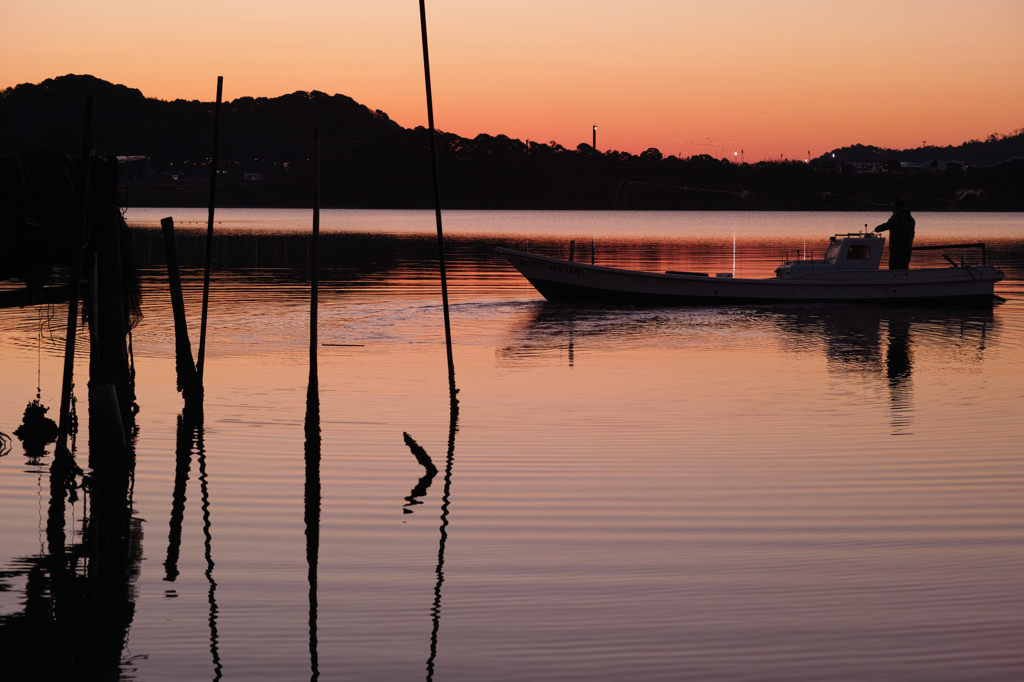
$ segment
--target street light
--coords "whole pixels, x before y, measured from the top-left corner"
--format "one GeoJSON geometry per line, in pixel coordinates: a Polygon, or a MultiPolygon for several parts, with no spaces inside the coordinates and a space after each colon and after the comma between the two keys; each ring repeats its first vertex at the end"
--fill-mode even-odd
{"type": "Polygon", "coordinates": [[[594,151],[597,151],[596,142],[596,137],[597,127],[595,124],[593,127],[593,144],[592,144],[594,151]]]}

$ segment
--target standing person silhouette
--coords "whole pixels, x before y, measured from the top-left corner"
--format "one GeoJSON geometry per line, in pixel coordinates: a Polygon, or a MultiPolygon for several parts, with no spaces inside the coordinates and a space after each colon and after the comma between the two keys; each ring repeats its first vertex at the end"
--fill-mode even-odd
{"type": "Polygon", "coordinates": [[[909,268],[915,231],[915,221],[903,200],[899,199],[893,205],[893,215],[884,223],[875,228],[874,232],[890,231],[890,239],[889,248],[890,252],[889,265],[889,270],[905,270],[909,268]]]}

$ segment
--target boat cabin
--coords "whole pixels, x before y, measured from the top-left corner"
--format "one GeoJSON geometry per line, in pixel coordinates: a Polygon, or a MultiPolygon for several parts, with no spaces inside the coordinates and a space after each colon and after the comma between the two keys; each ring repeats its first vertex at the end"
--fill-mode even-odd
{"type": "Polygon", "coordinates": [[[787,261],[775,270],[777,278],[787,278],[838,271],[865,270],[869,271],[878,270],[880,266],[885,239],[873,233],[852,233],[832,236],[823,260],[803,260],[787,261]]]}

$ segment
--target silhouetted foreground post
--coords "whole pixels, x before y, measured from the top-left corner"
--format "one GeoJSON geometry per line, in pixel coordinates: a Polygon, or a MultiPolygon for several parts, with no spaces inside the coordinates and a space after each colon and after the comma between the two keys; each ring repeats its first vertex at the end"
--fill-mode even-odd
{"type": "Polygon", "coordinates": [[[199,385],[203,386],[203,378],[208,311],[209,289],[213,247],[213,233],[218,157],[222,96],[223,76],[218,76],[215,112],[215,123],[212,155],[208,219],[208,228],[205,249],[205,264],[200,339],[198,354],[198,362],[196,370],[199,385]]]}
{"type": "Polygon", "coordinates": [[[202,413],[203,389],[199,381],[194,363],[188,334],[174,233],[173,219],[169,217],[161,220],[161,224],[164,238],[175,331],[175,348],[178,391],[182,393],[185,403],[185,412],[202,413]]]}
{"type": "Polygon", "coordinates": [[[419,1],[426,91],[430,145],[433,175],[433,186],[438,242],[443,309],[449,379],[450,400],[453,405],[457,404],[452,346],[446,278],[446,270],[443,237],[435,129],[433,115],[425,5],[424,0],[419,1]]]}
{"type": "Polygon", "coordinates": [[[313,216],[312,235],[310,247],[311,298],[310,321],[310,384],[317,380],[317,326],[318,304],[318,256],[320,209],[320,130],[318,126],[314,128],[314,149],[313,216]]]}
{"type": "Polygon", "coordinates": [[[318,255],[320,208],[320,131],[318,125],[314,130],[314,142],[313,225],[310,250],[311,292],[309,374],[305,420],[305,476],[304,511],[306,530],[306,547],[309,613],[308,617],[311,682],[319,679],[317,625],[317,578],[321,494],[320,475],[321,443],[318,384],[317,347],[318,279],[318,255]]]}
{"type": "Polygon", "coordinates": [[[90,327],[91,355],[89,376],[90,418],[97,420],[98,432],[104,436],[104,442],[116,451],[125,452],[125,439],[131,434],[136,408],[134,386],[126,340],[131,324],[130,318],[131,238],[119,207],[118,184],[118,164],[115,159],[95,157],[90,162],[91,203],[89,209],[89,249],[94,255],[91,276],[90,327]],[[122,253],[122,241],[127,248],[128,253],[122,253]]]}
{"type": "Polygon", "coordinates": [[[73,380],[74,360],[78,315],[78,306],[81,290],[81,267],[84,237],[86,228],[89,175],[89,167],[92,150],[92,138],[94,98],[88,95],[85,104],[85,113],[81,155],[79,169],[79,182],[77,187],[76,228],[75,242],[72,246],[72,254],[69,266],[69,272],[71,289],[69,299],[63,376],[58,435],[55,451],[58,456],[68,454],[67,441],[73,380]]]}

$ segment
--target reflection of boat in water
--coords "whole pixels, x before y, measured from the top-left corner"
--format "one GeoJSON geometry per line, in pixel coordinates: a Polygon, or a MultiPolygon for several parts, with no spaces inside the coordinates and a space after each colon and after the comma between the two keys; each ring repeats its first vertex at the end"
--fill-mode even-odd
{"type": "MultiPolygon", "coordinates": [[[[986,350],[1003,342],[996,316],[992,307],[939,306],[901,307],[864,304],[813,304],[758,306],[719,309],[652,307],[613,307],[597,305],[538,301],[524,305],[521,315],[511,325],[507,342],[495,350],[498,361],[506,366],[543,365],[576,364],[592,371],[615,353],[628,358],[648,352],[654,343],[662,352],[657,362],[672,362],[672,357],[697,356],[692,351],[720,350],[728,352],[753,349],[763,361],[752,366],[773,365],[784,355],[801,355],[823,358],[825,374],[841,379],[838,386],[848,386],[852,378],[887,390],[893,435],[908,433],[914,419],[914,373],[923,371],[924,376],[981,374],[986,350]]],[[[668,372],[671,365],[658,365],[668,372]]],[[[638,368],[649,361],[638,360],[638,368]]]]}
{"type": "Polygon", "coordinates": [[[879,269],[885,239],[870,232],[833,236],[824,259],[787,261],[777,268],[775,278],[757,279],[734,278],[731,274],[709,275],[705,273],[668,271],[664,273],[636,271],[586,264],[502,248],[497,249],[549,301],[645,302],[667,304],[723,304],[740,302],[803,301],[886,302],[991,302],[995,283],[1003,279],[1003,273],[991,265],[957,264],[947,256],[951,267],[907,270],[879,269]]]}

